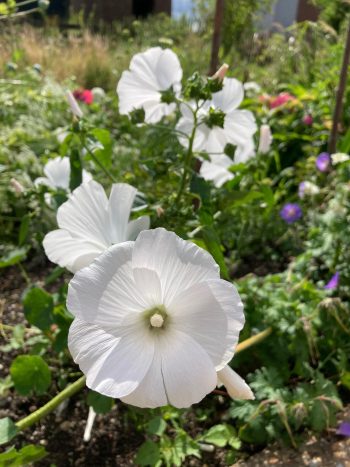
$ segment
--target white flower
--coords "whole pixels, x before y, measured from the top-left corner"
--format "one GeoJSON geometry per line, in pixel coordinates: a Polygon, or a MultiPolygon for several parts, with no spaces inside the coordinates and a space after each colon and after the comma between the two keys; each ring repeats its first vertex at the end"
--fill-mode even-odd
{"type": "MultiPolygon", "coordinates": [[[[37,178],[34,182],[35,186],[45,185],[53,189],[62,189],[67,191],[69,190],[70,174],[70,162],[68,157],[61,157],[59,156],[47,162],[44,168],[44,173],[47,177],[41,177],[37,178]]],[[[88,171],[83,170],[83,183],[89,182],[92,178],[92,175],[88,171]]]]}
{"type": "Polygon", "coordinates": [[[81,118],[83,117],[83,113],[81,109],[72,92],[71,91],[67,91],[66,94],[67,99],[71,110],[74,116],[78,117],[76,118],[81,118]]]}
{"type": "Polygon", "coordinates": [[[251,138],[246,141],[244,145],[237,146],[233,160],[225,154],[209,154],[209,161],[203,160],[200,170],[200,174],[205,180],[212,181],[217,188],[219,188],[228,181],[234,178],[234,174],[228,170],[232,165],[246,162],[255,155],[254,139],[251,138]]]}
{"type": "Polygon", "coordinates": [[[91,89],[91,93],[92,91],[94,101],[98,102],[102,102],[104,101],[106,97],[106,93],[103,88],[99,87],[95,87],[91,89]]]}
{"type": "Polygon", "coordinates": [[[304,181],[299,184],[298,190],[298,194],[299,198],[303,199],[306,196],[310,196],[317,195],[320,191],[319,187],[315,184],[311,182],[307,181],[304,181]]]}
{"type": "Polygon", "coordinates": [[[225,154],[214,154],[210,156],[210,161],[204,160],[200,168],[200,174],[205,180],[212,181],[217,188],[219,188],[225,183],[230,180],[234,178],[234,174],[227,169],[233,165],[233,160],[225,154]]]}
{"type": "MultiPolygon", "coordinates": [[[[213,93],[211,100],[202,103],[197,115],[197,120],[199,124],[195,136],[193,146],[194,151],[205,151],[209,153],[219,153],[224,152],[225,145],[229,143],[238,146],[245,146],[247,141],[252,139],[253,134],[256,132],[257,128],[254,116],[250,111],[244,110],[237,110],[243,99],[244,95],[242,83],[235,79],[231,78],[224,78],[223,83],[223,89],[217,93],[213,93]]],[[[182,116],[177,125],[177,130],[189,136],[192,134],[194,123],[194,117],[195,103],[181,105],[182,116]]],[[[188,147],[188,138],[180,135],[179,140],[182,145],[188,147]]]]}
{"type": "Polygon", "coordinates": [[[253,81],[249,81],[251,82],[245,82],[243,85],[245,91],[251,91],[255,93],[260,93],[261,91],[261,86],[257,83],[253,81]]]}
{"type": "Polygon", "coordinates": [[[131,112],[135,109],[143,108],[145,112],[145,121],[149,123],[156,123],[164,116],[168,115],[174,111],[177,106],[173,103],[166,103],[165,92],[174,92],[177,96],[181,89],[182,70],[177,55],[169,49],[163,49],[159,47],[154,47],[143,53],[136,54],[132,59],[130,65],[130,71],[124,71],[118,84],[117,89],[119,100],[119,110],[121,114],[127,114],[131,112]]]}
{"type": "Polygon", "coordinates": [[[343,162],[347,161],[350,159],[349,155],[348,155],[344,153],[336,153],[331,155],[332,164],[335,165],[336,165],[343,162]]]}
{"type": "Polygon", "coordinates": [[[150,221],[148,216],[143,216],[129,222],[130,213],[137,191],[134,187],[124,183],[113,184],[109,199],[108,199],[102,186],[98,183],[92,180],[74,190],[67,201],[60,206],[57,212],[57,221],[59,229],[48,233],[45,237],[43,243],[46,254],[51,261],[74,272],[88,265],[98,256],[113,244],[124,242],[128,240],[135,240],[140,231],[149,228],[150,221]]]}
{"type": "MultiPolygon", "coordinates": [[[[100,256],[88,267],[78,272],[70,282],[66,306],[75,317],[69,332],[68,345],[73,358],[87,377],[87,386],[100,393],[139,407],[153,408],[169,404],[181,408],[198,402],[215,388],[219,381],[229,384],[229,391],[233,393],[231,372],[225,368],[233,355],[244,322],[243,305],[235,288],[231,283],[220,279],[218,266],[209,254],[194,244],[183,240],[173,233],[162,229],[142,231],[136,241],[113,246],[100,256]]],[[[248,386],[242,391],[241,379],[236,386],[238,396],[245,398],[254,398],[248,386]]]]}
{"type": "Polygon", "coordinates": [[[258,153],[265,154],[269,152],[273,139],[271,131],[270,126],[266,124],[262,124],[260,128],[260,136],[258,149],[258,153]]]}

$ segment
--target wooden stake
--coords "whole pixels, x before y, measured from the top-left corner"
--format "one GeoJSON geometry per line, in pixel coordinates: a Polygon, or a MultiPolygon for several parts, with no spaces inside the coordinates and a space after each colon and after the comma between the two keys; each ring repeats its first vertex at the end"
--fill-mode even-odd
{"type": "Polygon", "coordinates": [[[221,40],[221,34],[223,19],[224,8],[224,4],[225,0],[216,0],[216,6],[214,24],[214,29],[212,43],[211,61],[210,65],[209,76],[212,76],[217,71],[219,64],[219,51],[221,40]]]}
{"type": "Polygon", "coordinates": [[[349,24],[347,34],[346,44],[343,57],[343,61],[337,91],[336,98],[336,102],[333,115],[333,119],[332,128],[329,139],[328,146],[328,152],[331,154],[336,152],[337,138],[338,128],[342,114],[343,106],[343,100],[346,87],[347,77],[350,58],[350,22],[349,24]]]}

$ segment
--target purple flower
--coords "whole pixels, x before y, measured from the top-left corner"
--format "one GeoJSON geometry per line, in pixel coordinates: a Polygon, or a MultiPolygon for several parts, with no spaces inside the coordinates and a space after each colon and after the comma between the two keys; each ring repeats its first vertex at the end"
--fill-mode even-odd
{"type": "Polygon", "coordinates": [[[331,278],[328,283],[324,286],[324,289],[328,290],[332,290],[337,288],[339,284],[339,278],[340,280],[339,272],[336,272],[331,278]]]}
{"type": "Polygon", "coordinates": [[[325,152],[319,154],[316,160],[316,166],[318,170],[322,172],[326,172],[330,166],[331,160],[329,153],[325,152]]]}
{"type": "Polygon", "coordinates": [[[303,118],[303,120],[302,120],[305,125],[310,126],[313,124],[313,118],[311,114],[306,114],[303,118]]]}
{"type": "Polygon", "coordinates": [[[345,436],[350,437],[350,423],[348,422],[342,422],[339,426],[336,433],[340,435],[341,435],[345,436]]]}
{"type": "Polygon", "coordinates": [[[302,217],[302,211],[300,207],[297,203],[286,203],[288,204],[284,205],[280,212],[280,215],[283,220],[289,224],[290,224],[296,221],[302,217]]]}

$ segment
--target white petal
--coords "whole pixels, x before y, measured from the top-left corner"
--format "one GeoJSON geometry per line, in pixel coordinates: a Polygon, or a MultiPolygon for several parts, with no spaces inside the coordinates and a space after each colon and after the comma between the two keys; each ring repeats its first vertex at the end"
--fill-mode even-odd
{"type": "Polygon", "coordinates": [[[250,400],[255,399],[254,395],[250,388],[242,378],[233,370],[229,366],[225,366],[222,370],[218,371],[218,384],[222,383],[226,387],[227,391],[231,398],[236,399],[250,400]]]}
{"type": "MultiPolygon", "coordinates": [[[[219,188],[225,183],[230,180],[234,178],[233,174],[225,168],[216,164],[206,161],[204,161],[201,166],[200,170],[200,174],[204,179],[209,181],[213,181],[216,187],[219,188]]],[[[234,165],[232,159],[230,165],[234,165]]]]}
{"type": "Polygon", "coordinates": [[[179,408],[184,408],[198,402],[214,389],[217,383],[217,376],[213,365],[208,355],[199,344],[188,335],[178,331],[172,330],[159,335],[159,341],[156,345],[156,352],[161,352],[162,372],[166,393],[170,404],[179,408]]]}
{"type": "Polygon", "coordinates": [[[206,139],[204,144],[204,148],[209,154],[211,153],[224,152],[225,146],[229,141],[227,136],[227,132],[225,129],[218,127],[210,128],[205,125],[201,125],[200,129],[205,128],[206,139]]]}
{"type": "Polygon", "coordinates": [[[115,398],[127,396],[136,389],[146,374],[152,362],[154,353],[154,341],[148,334],[148,330],[143,327],[130,326],[119,329],[119,336],[115,337],[99,327],[76,318],[69,331],[68,346],[73,358],[87,377],[87,386],[92,389],[104,395],[115,398]]]}
{"type": "Polygon", "coordinates": [[[83,113],[80,107],[71,91],[67,91],[66,96],[71,110],[73,114],[74,115],[79,118],[81,118],[83,117],[83,113]]]}
{"type": "Polygon", "coordinates": [[[50,182],[50,186],[57,188],[61,188],[65,190],[69,189],[70,173],[70,163],[68,157],[57,157],[48,161],[44,168],[44,172],[50,182]]]}
{"type": "Polygon", "coordinates": [[[146,230],[149,229],[150,225],[150,220],[149,216],[142,216],[132,221],[130,221],[127,227],[126,239],[129,240],[136,240],[137,237],[142,230],[146,230]]]}
{"type": "Polygon", "coordinates": [[[137,191],[135,188],[128,184],[122,183],[113,184],[108,203],[108,211],[111,243],[118,243],[128,240],[127,232],[130,213],[137,191]]]}
{"type": "Polygon", "coordinates": [[[104,249],[108,247],[111,243],[111,236],[108,227],[108,215],[107,211],[108,201],[103,188],[100,184],[94,181],[83,184],[75,190],[70,196],[67,202],[63,203],[58,210],[57,215],[57,220],[59,227],[67,231],[74,237],[78,237],[82,241],[85,239],[100,245],[104,249]]]}
{"type": "Polygon", "coordinates": [[[212,278],[214,279],[219,278],[219,268],[210,254],[205,251],[194,244],[183,240],[174,233],[158,227],[158,229],[142,231],[136,240],[132,255],[132,268],[146,268],[157,272],[161,282],[162,287],[163,299],[162,303],[166,305],[178,292],[191,286],[192,284],[212,278]]]}
{"type": "Polygon", "coordinates": [[[255,146],[253,138],[249,138],[243,145],[238,145],[235,152],[234,159],[234,163],[238,164],[239,163],[244,163],[248,161],[250,159],[255,156],[256,152],[255,151],[255,146]]]}
{"type": "Polygon", "coordinates": [[[82,241],[80,238],[72,237],[69,232],[61,229],[50,232],[46,235],[43,241],[43,244],[45,252],[50,261],[63,267],[74,273],[82,268],[87,266],[100,254],[105,250],[100,245],[85,239],[82,241]]]}
{"type": "Polygon", "coordinates": [[[175,297],[168,307],[171,318],[171,324],[176,329],[187,333],[200,344],[210,357],[217,370],[222,368],[231,360],[238,341],[239,333],[243,326],[244,321],[243,308],[240,297],[233,285],[226,281],[219,279],[195,284],[175,297]]]}
{"type": "Polygon", "coordinates": [[[242,101],[244,96],[244,92],[242,83],[236,79],[232,78],[224,78],[222,90],[213,94],[213,102],[215,107],[219,108],[226,113],[230,112],[236,109],[240,105],[242,101]]]}
{"type": "Polygon", "coordinates": [[[163,380],[161,362],[161,353],[156,350],[154,356],[152,363],[145,377],[141,382],[137,389],[126,397],[122,398],[123,402],[142,408],[154,408],[164,406],[168,404],[168,401],[163,380]]]}
{"type": "Polygon", "coordinates": [[[111,329],[111,332],[124,322],[128,315],[137,316],[139,312],[147,309],[147,303],[140,295],[135,284],[131,267],[131,258],[134,242],[124,242],[124,243],[112,246],[102,254],[89,266],[79,271],[70,282],[67,297],[67,307],[72,314],[88,322],[98,324],[106,329],[111,329]]]}
{"type": "Polygon", "coordinates": [[[255,119],[253,115],[250,111],[244,110],[235,110],[225,116],[224,126],[225,134],[227,138],[227,142],[237,145],[245,145],[246,141],[250,139],[256,131],[257,127],[255,119]]]}
{"type": "Polygon", "coordinates": [[[161,90],[167,90],[176,83],[180,83],[182,78],[182,69],[179,60],[177,56],[172,50],[168,49],[161,49],[161,51],[157,64],[155,71],[159,85],[161,90]]]}
{"type": "Polygon", "coordinates": [[[225,311],[228,325],[226,335],[221,337],[225,343],[226,350],[223,356],[221,366],[217,366],[216,369],[219,370],[232,359],[237,344],[239,339],[239,333],[244,325],[245,319],[243,311],[244,307],[240,297],[234,285],[224,280],[215,281],[210,279],[207,283],[216,299],[220,303],[221,309],[225,311]]]}

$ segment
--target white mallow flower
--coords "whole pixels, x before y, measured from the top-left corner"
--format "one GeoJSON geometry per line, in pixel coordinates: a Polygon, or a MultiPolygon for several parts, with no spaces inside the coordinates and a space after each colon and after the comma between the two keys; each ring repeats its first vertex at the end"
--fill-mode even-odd
{"type": "MultiPolygon", "coordinates": [[[[35,186],[45,185],[53,189],[62,189],[67,191],[69,190],[70,174],[70,162],[68,157],[61,157],[59,156],[55,158],[48,161],[44,167],[44,173],[47,177],[41,177],[37,178],[34,182],[35,186]]],[[[83,178],[83,183],[86,183],[92,179],[92,175],[84,169],[81,177],[83,178]]]]}
{"type": "Polygon", "coordinates": [[[265,154],[269,152],[273,139],[271,130],[269,125],[265,124],[262,124],[260,128],[260,136],[259,140],[258,153],[265,154]]]}
{"type": "MultiPolygon", "coordinates": [[[[200,103],[200,107],[197,113],[197,122],[198,126],[194,137],[193,146],[194,151],[205,151],[209,153],[219,153],[224,152],[225,145],[229,143],[238,146],[245,146],[248,140],[252,141],[252,136],[257,131],[257,126],[252,112],[245,110],[237,110],[243,99],[244,95],[242,83],[233,78],[224,78],[222,90],[213,94],[211,100],[200,103]]],[[[181,104],[181,110],[182,116],[177,124],[176,129],[189,137],[192,133],[194,125],[194,119],[195,103],[191,102],[188,104],[181,104]]],[[[179,140],[182,145],[187,147],[189,142],[187,137],[180,135],[179,140]]]]}
{"type": "Polygon", "coordinates": [[[174,111],[177,106],[173,103],[169,102],[173,93],[178,96],[181,90],[182,70],[180,63],[176,54],[169,49],[163,49],[159,47],[154,47],[145,52],[134,55],[130,63],[130,70],[124,71],[117,86],[117,91],[119,99],[119,110],[121,114],[128,114],[136,109],[144,109],[145,113],[145,121],[148,123],[156,123],[164,116],[168,115],[174,111]]]}
{"type": "Polygon", "coordinates": [[[217,188],[219,188],[228,181],[234,178],[234,174],[227,169],[233,165],[233,160],[225,154],[214,154],[210,156],[210,161],[204,160],[201,165],[200,170],[200,174],[204,179],[208,181],[212,181],[217,188]]]}
{"type": "Polygon", "coordinates": [[[333,165],[336,165],[340,163],[348,161],[350,158],[350,157],[348,154],[344,153],[335,153],[331,155],[331,160],[333,165]]]}
{"type": "Polygon", "coordinates": [[[255,148],[253,138],[247,140],[245,145],[237,146],[233,160],[225,154],[213,154],[209,155],[209,161],[205,160],[202,163],[200,170],[200,174],[205,180],[212,181],[217,188],[219,188],[228,181],[234,179],[234,174],[228,170],[232,165],[246,162],[255,155],[255,148]]]}
{"type": "Polygon", "coordinates": [[[129,222],[130,213],[137,191],[134,187],[123,183],[113,184],[109,199],[108,199],[102,186],[93,180],[75,189],[67,201],[60,206],[57,212],[57,221],[59,229],[48,233],[44,239],[43,244],[46,254],[51,261],[69,270],[74,273],[80,269],[88,265],[111,245],[131,240],[135,240],[140,231],[149,228],[150,220],[148,216],[142,216],[129,222]]]}
{"type": "Polygon", "coordinates": [[[254,398],[250,389],[242,379],[226,366],[233,355],[244,322],[243,305],[235,288],[232,284],[220,278],[218,266],[209,254],[194,244],[183,240],[173,233],[159,228],[141,232],[135,242],[127,242],[111,247],[90,265],[77,273],[69,284],[67,307],[75,317],[69,332],[68,345],[73,358],[87,377],[87,386],[100,393],[123,401],[135,406],[153,408],[169,404],[181,408],[198,402],[215,388],[218,383],[227,384],[230,396],[248,399],[254,398]]]}

